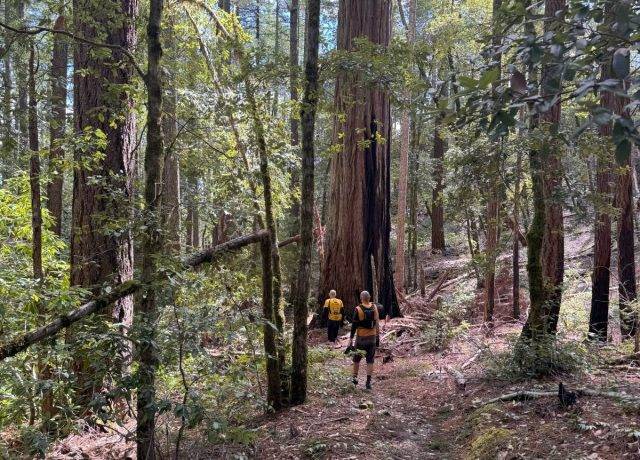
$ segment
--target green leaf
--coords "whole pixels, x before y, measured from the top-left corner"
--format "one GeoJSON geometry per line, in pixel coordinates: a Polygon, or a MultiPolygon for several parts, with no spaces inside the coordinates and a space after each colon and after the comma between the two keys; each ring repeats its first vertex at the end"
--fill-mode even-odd
{"type": "Polygon", "coordinates": [[[632,145],[629,139],[625,139],[616,145],[616,161],[618,165],[622,166],[626,165],[629,159],[631,153],[632,145]]]}
{"type": "Polygon", "coordinates": [[[628,48],[620,48],[613,54],[612,66],[615,73],[619,78],[625,78],[629,75],[630,71],[630,60],[629,58],[630,54],[628,48]]]}
{"type": "Polygon", "coordinates": [[[485,72],[480,79],[478,83],[478,86],[483,89],[488,87],[492,83],[496,81],[499,77],[500,73],[500,69],[496,68],[495,69],[491,69],[485,72]]]}
{"type": "Polygon", "coordinates": [[[460,76],[459,75],[458,80],[461,85],[466,88],[473,88],[477,87],[478,83],[478,81],[472,78],[464,76],[460,76]]]}

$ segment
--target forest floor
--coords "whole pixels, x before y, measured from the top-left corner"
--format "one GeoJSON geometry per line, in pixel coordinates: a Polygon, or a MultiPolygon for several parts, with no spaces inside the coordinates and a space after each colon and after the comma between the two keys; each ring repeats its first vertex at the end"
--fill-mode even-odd
{"type": "MultiPolygon", "coordinates": [[[[547,397],[529,401],[482,404],[492,398],[522,390],[557,391],[558,378],[511,383],[486,377],[481,361],[466,368],[464,372],[466,383],[464,391],[446,369],[459,369],[475,355],[477,349],[467,341],[453,343],[445,352],[418,354],[378,365],[372,392],[349,384],[349,360],[342,356],[327,360],[322,366],[327,374],[335,375],[333,369],[339,369],[339,378],[326,378],[330,385],[313,383],[314,390],[307,404],[286,411],[261,425],[264,434],[253,453],[257,458],[406,459],[436,458],[441,459],[606,459],[640,458],[640,413],[639,409],[605,398],[579,398],[577,404],[567,409],[561,408],[557,397],[547,397]]],[[[562,379],[570,388],[612,389],[637,395],[640,387],[640,369],[625,372],[600,370],[562,379]]],[[[487,337],[479,327],[468,335],[495,351],[505,347],[506,339],[519,331],[520,327],[511,323],[495,327],[493,336],[487,337]]],[[[318,377],[322,370],[316,369],[313,374],[318,377]]]]}
{"type": "MultiPolygon", "coordinates": [[[[328,345],[323,329],[310,332],[310,395],[306,403],[274,415],[258,416],[243,427],[253,433],[250,443],[209,444],[203,439],[184,443],[182,458],[333,459],[623,459],[640,459],[640,407],[607,397],[580,397],[574,406],[562,408],[557,397],[550,396],[524,401],[485,403],[494,398],[522,390],[556,392],[561,380],[569,389],[586,388],[640,396],[640,367],[631,365],[614,367],[602,365],[602,360],[595,359],[577,372],[538,379],[514,379],[500,373],[499,361],[521,329],[522,323],[508,320],[511,314],[511,280],[508,254],[503,255],[497,285],[496,323],[491,332],[481,325],[483,305],[482,291],[476,288],[468,258],[454,255],[438,256],[423,254],[422,266],[428,267],[425,297],[415,294],[407,298],[407,318],[391,320],[383,332],[372,391],[363,390],[364,364],[361,369],[359,386],[355,388],[350,381],[350,360],[343,353],[348,337],[344,330],[338,349],[328,345]],[[434,341],[424,327],[432,323],[434,311],[445,303],[455,311],[466,303],[466,310],[456,326],[449,328],[444,344],[435,351],[424,346],[434,341]]],[[[590,233],[577,231],[567,241],[567,286],[560,327],[568,336],[584,329],[588,316],[589,274],[592,240],[590,233]]],[[[52,448],[50,458],[132,458],[134,445],[113,434],[85,434],[65,439],[52,448]]],[[[609,344],[602,353],[621,353],[619,345],[609,344]]],[[[522,319],[526,313],[526,296],[522,295],[522,319]]]]}

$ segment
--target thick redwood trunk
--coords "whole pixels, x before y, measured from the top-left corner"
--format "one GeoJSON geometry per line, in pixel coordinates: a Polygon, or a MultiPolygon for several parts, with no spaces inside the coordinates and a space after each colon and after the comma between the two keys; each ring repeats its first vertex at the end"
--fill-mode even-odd
{"type": "MultiPolygon", "coordinates": [[[[594,233],[594,251],[591,306],[589,324],[589,332],[593,338],[603,341],[607,341],[609,302],[611,249],[612,240],[611,229],[611,212],[610,208],[612,203],[611,193],[612,155],[611,149],[605,149],[597,159],[596,168],[596,219],[594,233]]],[[[615,95],[607,92],[601,97],[601,106],[611,110],[615,110],[615,95]]],[[[611,61],[602,64],[601,79],[605,80],[612,77],[611,61]]],[[[600,126],[600,134],[606,138],[610,137],[612,132],[611,125],[600,126]]]]}
{"type": "MultiPolygon", "coordinates": [[[[379,301],[391,317],[399,314],[392,273],[389,241],[390,231],[390,166],[391,126],[389,96],[378,88],[363,88],[359,74],[343,71],[337,76],[335,95],[336,112],[345,116],[334,120],[335,141],[341,145],[341,151],[332,158],[325,264],[321,277],[319,295],[324,297],[330,289],[336,289],[348,308],[353,308],[358,301],[358,294],[362,289],[373,290],[371,259],[375,260],[379,301]]],[[[341,0],[339,5],[338,50],[352,50],[356,38],[365,38],[378,45],[385,46],[389,45],[391,4],[390,0],[341,0]]]]}
{"type": "MultiPolygon", "coordinates": [[[[64,158],[64,151],[60,145],[64,136],[66,124],[67,78],[68,44],[61,35],[53,34],[53,49],[51,65],[51,93],[50,97],[51,115],[49,128],[50,136],[49,169],[50,181],[47,187],[47,207],[54,221],[52,229],[57,235],[61,235],[63,179],[63,171],[60,165],[64,158]]],[[[54,26],[55,30],[65,30],[65,16],[59,16],[54,26]]]]}
{"type": "MultiPolygon", "coordinates": [[[[71,284],[97,292],[104,282],[123,282],[131,279],[133,272],[133,247],[131,234],[126,226],[131,218],[132,181],[134,170],[135,123],[132,98],[123,93],[114,96],[112,88],[130,84],[133,72],[122,52],[114,49],[105,55],[104,51],[98,53],[86,44],[76,43],[74,51],[74,124],[76,135],[86,135],[89,140],[89,146],[77,149],[73,154],[77,164],[74,175],[72,214],[71,263],[71,284]],[[104,145],[96,148],[96,129],[104,133],[104,145]],[[103,155],[95,158],[97,150],[103,155]]],[[[101,41],[133,51],[136,41],[135,18],[138,6],[137,0],[108,1],[99,4],[92,0],[73,0],[75,32],[86,38],[101,41]],[[113,27],[110,18],[115,14],[122,19],[113,27]],[[106,31],[100,30],[104,24],[110,24],[106,31]]],[[[75,367],[83,403],[101,384],[101,378],[92,362],[83,357],[79,348],[75,367]]],[[[133,304],[130,296],[116,302],[111,314],[114,320],[127,326],[131,324],[133,304]]]]}

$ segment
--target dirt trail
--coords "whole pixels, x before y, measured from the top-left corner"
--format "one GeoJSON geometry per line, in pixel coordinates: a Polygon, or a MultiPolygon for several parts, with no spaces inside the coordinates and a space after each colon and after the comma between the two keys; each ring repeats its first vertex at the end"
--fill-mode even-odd
{"type": "MultiPolygon", "coordinates": [[[[533,401],[494,404],[477,408],[479,402],[519,389],[554,389],[558,380],[534,381],[514,385],[485,379],[481,363],[465,369],[465,376],[468,380],[466,391],[460,391],[452,377],[444,370],[445,366],[458,368],[472,356],[475,348],[465,342],[453,344],[447,352],[418,354],[378,366],[372,392],[353,387],[349,382],[349,360],[340,356],[315,365],[310,401],[305,405],[290,409],[261,425],[265,435],[258,443],[253,454],[256,458],[292,459],[305,458],[330,459],[416,459],[428,458],[449,459],[614,459],[627,458],[640,459],[640,419],[638,410],[600,398],[581,398],[576,406],[563,410],[555,397],[533,401]],[[326,380],[319,381],[324,371],[326,380]]],[[[598,387],[611,382],[613,375],[584,375],[578,378],[563,380],[568,385],[598,387]]],[[[633,372],[623,376],[615,376],[617,388],[637,393],[640,388],[640,373],[633,372]]],[[[505,346],[505,338],[518,330],[518,326],[502,325],[488,343],[493,351],[505,346]]],[[[479,329],[471,334],[481,341],[484,335],[479,329]]]]}

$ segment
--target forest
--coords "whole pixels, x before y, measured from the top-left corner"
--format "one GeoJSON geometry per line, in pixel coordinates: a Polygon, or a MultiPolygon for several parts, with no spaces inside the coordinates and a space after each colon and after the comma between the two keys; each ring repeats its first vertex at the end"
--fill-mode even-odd
{"type": "Polygon", "coordinates": [[[640,458],[640,309],[636,247],[640,240],[640,0],[0,0],[0,457],[67,459],[599,459],[640,458]]]}

